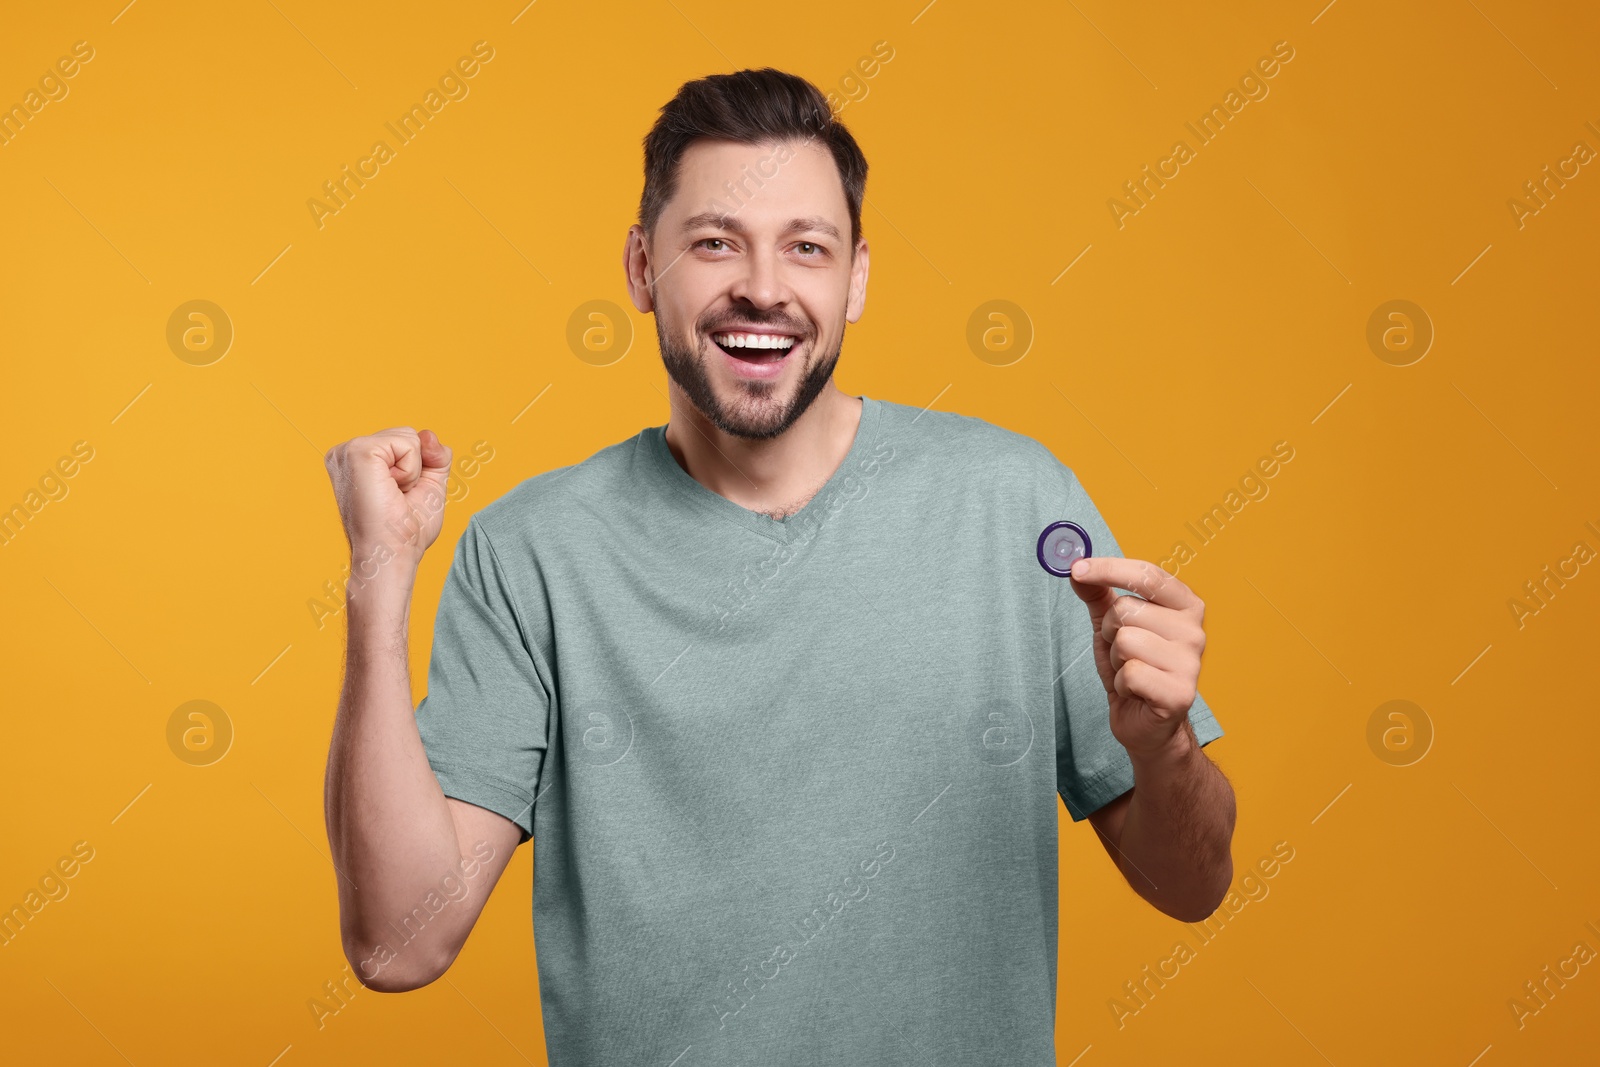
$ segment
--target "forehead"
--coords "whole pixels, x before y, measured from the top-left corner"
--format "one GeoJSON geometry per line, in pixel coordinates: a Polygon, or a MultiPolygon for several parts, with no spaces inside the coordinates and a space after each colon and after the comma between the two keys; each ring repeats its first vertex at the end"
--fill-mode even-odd
{"type": "Polygon", "coordinates": [[[701,139],[692,143],[680,157],[676,192],[663,211],[662,223],[670,233],[680,229],[684,220],[710,212],[730,214],[751,229],[781,226],[796,216],[818,216],[831,220],[846,237],[850,232],[849,211],[841,179],[831,154],[821,143],[798,140],[751,145],[721,140],[701,139]]]}

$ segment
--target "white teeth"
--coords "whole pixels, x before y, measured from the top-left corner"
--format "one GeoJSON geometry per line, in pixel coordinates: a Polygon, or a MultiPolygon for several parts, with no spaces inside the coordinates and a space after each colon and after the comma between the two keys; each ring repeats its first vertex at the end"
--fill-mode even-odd
{"type": "Polygon", "coordinates": [[[792,347],[796,342],[794,338],[780,335],[739,333],[719,333],[712,335],[714,341],[725,346],[736,348],[777,349],[786,350],[792,347]]]}

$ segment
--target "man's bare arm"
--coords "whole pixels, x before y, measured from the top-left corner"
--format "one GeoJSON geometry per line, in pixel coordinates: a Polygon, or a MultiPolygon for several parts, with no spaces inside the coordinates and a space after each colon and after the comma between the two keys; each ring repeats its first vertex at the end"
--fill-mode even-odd
{"type": "Polygon", "coordinates": [[[450,453],[428,430],[419,435],[408,426],[344,443],[328,452],[328,467],[352,549],[352,574],[346,606],[347,648],[344,681],[330,745],[325,784],[326,822],[337,877],[342,947],[358,978],[369,988],[393,992],[416,988],[437,979],[456,957],[522,835],[518,826],[504,816],[445,796],[430,768],[412,707],[408,658],[409,609],[418,564],[440,530],[450,453]]]}
{"type": "Polygon", "coordinates": [[[1107,695],[1110,732],[1126,751],[1136,780],[1132,790],[1088,816],[1131,886],[1161,911],[1185,921],[1197,921],[1211,914],[1225,896],[1232,877],[1230,845],[1235,819],[1235,799],[1230,785],[1201,749],[1188,716],[1198,696],[1197,684],[1205,642],[1203,601],[1184,583],[1151,562],[1117,557],[1085,557],[1073,562],[1069,581],[1088,609],[1096,668],[1107,695]],[[1116,588],[1132,589],[1136,595],[1118,595],[1116,588]]]}
{"type": "Polygon", "coordinates": [[[1198,922],[1212,914],[1225,896],[1234,874],[1230,847],[1236,814],[1234,792],[1223,774],[1205,754],[1187,723],[1174,736],[1171,748],[1155,755],[1132,758],[1136,787],[1087,816],[1110,856],[1134,890],[1159,910],[1184,922],[1198,922]]]}

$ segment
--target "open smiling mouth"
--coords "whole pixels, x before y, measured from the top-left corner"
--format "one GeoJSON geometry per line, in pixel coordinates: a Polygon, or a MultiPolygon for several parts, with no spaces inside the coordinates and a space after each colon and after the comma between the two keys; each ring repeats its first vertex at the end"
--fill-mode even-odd
{"type": "Polygon", "coordinates": [[[780,362],[799,342],[796,337],[789,335],[719,331],[711,334],[712,342],[731,357],[752,363],[769,364],[780,362]]]}

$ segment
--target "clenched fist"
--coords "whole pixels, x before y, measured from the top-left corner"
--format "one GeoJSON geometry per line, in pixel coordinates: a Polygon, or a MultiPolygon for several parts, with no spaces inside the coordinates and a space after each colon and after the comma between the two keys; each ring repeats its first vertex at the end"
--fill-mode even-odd
{"type": "Polygon", "coordinates": [[[397,427],[335,445],[324,456],[352,557],[358,569],[364,561],[387,562],[395,557],[416,565],[441,531],[452,451],[430,430],[418,432],[411,427],[397,427]]]}

